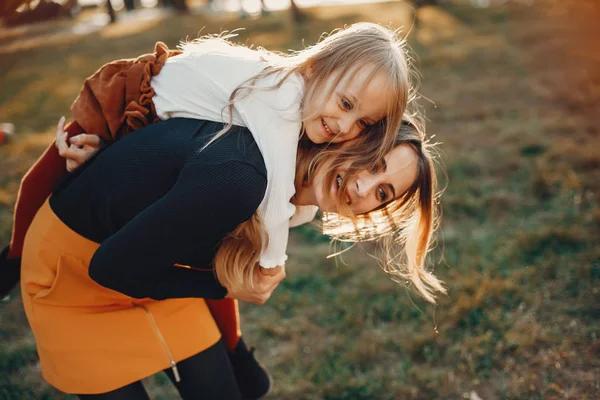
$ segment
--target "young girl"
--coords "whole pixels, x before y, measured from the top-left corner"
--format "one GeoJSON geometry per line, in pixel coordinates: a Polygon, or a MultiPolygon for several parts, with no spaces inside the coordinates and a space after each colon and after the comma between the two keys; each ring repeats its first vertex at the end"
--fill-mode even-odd
{"type": "Polygon", "coordinates": [[[215,141],[232,125],[245,126],[251,131],[265,160],[269,177],[269,187],[258,211],[269,237],[260,256],[260,264],[264,269],[285,265],[289,220],[295,212],[289,201],[294,194],[293,182],[297,142],[303,134],[314,144],[343,142],[355,139],[368,127],[386,119],[386,131],[383,137],[367,137],[363,139],[379,142],[380,150],[374,156],[380,158],[389,150],[407,104],[410,90],[409,72],[402,44],[391,31],[375,24],[359,23],[331,35],[317,45],[289,56],[284,56],[230,44],[225,38],[200,39],[182,46],[182,53],[167,59],[160,72],[151,78],[150,85],[154,91],[152,99],[158,118],[186,117],[229,123],[228,127],[215,137],[215,141]]]}
{"type": "MultiPolygon", "coordinates": [[[[66,129],[70,135],[80,132],[97,135],[109,143],[150,122],[175,117],[185,117],[229,123],[213,140],[218,140],[234,125],[247,127],[251,132],[264,158],[268,177],[268,184],[264,198],[258,209],[258,223],[264,226],[258,262],[264,269],[284,265],[290,219],[296,211],[290,200],[295,193],[294,184],[296,152],[299,140],[309,140],[314,143],[334,143],[355,140],[357,144],[366,143],[371,150],[365,166],[376,170],[376,161],[390,151],[410,94],[409,71],[403,45],[394,32],[375,24],[359,23],[334,33],[314,46],[289,55],[283,55],[231,45],[226,37],[201,39],[183,45],[181,51],[171,52],[159,45],[154,56],[108,64],[88,80],[72,108],[75,123],[66,129]],[[384,129],[368,129],[385,121],[384,129]]],[[[54,173],[43,160],[56,159],[56,152],[52,149],[24,178],[17,204],[10,256],[19,256],[23,236],[33,216],[62,173],[58,170],[49,180],[47,175],[54,173]]],[[[226,322],[235,314],[235,303],[224,301],[210,305],[231,351],[239,341],[239,324],[226,322]]],[[[62,153],[68,157],[81,157],[94,151],[86,152],[87,135],[71,138],[69,153],[62,153]]],[[[240,275],[226,282],[230,288],[240,275]]],[[[303,210],[304,215],[312,216],[310,211],[303,210]]]]}

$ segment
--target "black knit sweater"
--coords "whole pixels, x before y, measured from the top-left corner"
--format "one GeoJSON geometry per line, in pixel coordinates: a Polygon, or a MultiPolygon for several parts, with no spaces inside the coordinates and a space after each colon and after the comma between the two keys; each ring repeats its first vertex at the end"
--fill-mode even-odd
{"type": "Polygon", "coordinates": [[[86,238],[100,244],[89,265],[89,276],[101,285],[136,298],[148,297],[155,299],[197,297],[217,299],[226,296],[226,291],[210,271],[219,241],[255,212],[264,196],[267,182],[264,160],[248,129],[237,127],[202,151],[203,145],[224,126],[218,123],[190,119],[176,118],[147,126],[112,144],[60,184],[50,199],[50,206],[59,218],[74,231],[86,238]],[[206,271],[179,267],[173,264],[189,265],[194,268],[210,269],[206,271]]]}

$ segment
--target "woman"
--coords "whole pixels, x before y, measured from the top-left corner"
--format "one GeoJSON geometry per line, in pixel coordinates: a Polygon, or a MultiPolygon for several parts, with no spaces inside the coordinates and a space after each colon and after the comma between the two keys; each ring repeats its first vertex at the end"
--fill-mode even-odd
{"type": "MultiPolygon", "coordinates": [[[[296,208],[288,201],[294,194],[295,159],[299,138],[317,143],[343,142],[355,139],[366,140],[376,144],[368,153],[379,158],[390,150],[411,92],[408,63],[403,44],[396,32],[375,24],[359,23],[331,33],[315,45],[290,54],[279,54],[260,49],[252,49],[230,43],[227,35],[201,38],[181,46],[181,50],[171,50],[158,42],[154,53],[128,60],[119,60],[106,64],[87,80],[72,107],[73,122],[68,127],[70,142],[76,152],[81,145],[82,135],[72,136],[82,132],[110,143],[147,124],[177,116],[222,122],[248,127],[256,140],[267,167],[268,189],[257,212],[266,238],[259,252],[261,267],[272,268],[285,265],[289,221],[296,208]],[[384,120],[386,129],[363,129],[384,120]]],[[[0,254],[0,274],[17,268],[3,268],[2,258],[20,257],[25,233],[34,215],[65,172],[63,163],[53,146],[40,158],[23,179],[16,205],[10,249],[5,255],[0,254]]],[[[235,301],[227,299],[207,302],[220,328],[229,351],[233,353],[240,343],[240,332],[235,301]]],[[[255,251],[250,242],[250,255],[255,251]]],[[[227,127],[219,134],[226,134],[227,127]]]]}
{"type": "MultiPolygon", "coordinates": [[[[44,378],[58,389],[92,399],[147,398],[139,380],[165,368],[184,398],[241,398],[215,324],[202,298],[236,297],[238,293],[253,292],[252,285],[271,291],[286,274],[282,271],[267,277],[256,266],[256,256],[243,250],[254,240],[254,253],[261,248],[260,228],[255,213],[267,187],[266,170],[259,150],[247,129],[237,128],[200,152],[206,142],[224,126],[218,123],[185,119],[174,119],[146,127],[111,145],[64,182],[38,212],[26,236],[22,264],[22,290],[25,309],[37,343],[44,378]],[[210,272],[214,263],[218,282],[210,272]]],[[[339,149],[316,152],[313,148],[300,149],[297,165],[296,205],[318,205],[325,213],[339,210],[360,215],[351,220],[368,233],[370,216],[388,215],[386,234],[396,233],[394,227],[410,225],[402,231],[415,232],[417,257],[408,256],[410,279],[430,297],[432,289],[444,291],[437,279],[421,268],[433,226],[435,178],[431,161],[416,130],[405,124],[399,133],[396,147],[382,161],[382,169],[374,174],[360,169],[349,152],[339,149]]]]}

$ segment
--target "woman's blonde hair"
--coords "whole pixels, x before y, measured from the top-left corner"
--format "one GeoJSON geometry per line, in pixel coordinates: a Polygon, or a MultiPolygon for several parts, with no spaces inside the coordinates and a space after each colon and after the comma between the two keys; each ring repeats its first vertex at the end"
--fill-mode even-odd
{"type": "MultiPolygon", "coordinates": [[[[426,267],[425,260],[431,246],[433,234],[437,226],[439,197],[433,152],[435,146],[427,141],[417,118],[406,116],[395,138],[394,146],[409,145],[417,156],[417,177],[411,187],[397,199],[371,212],[356,216],[350,213],[343,197],[348,176],[364,169],[369,165],[362,155],[373,147],[373,142],[364,140],[348,149],[338,146],[316,145],[307,141],[300,141],[298,153],[296,187],[309,184],[317,172],[325,171],[324,187],[330,187],[337,175],[337,168],[347,169],[338,200],[338,213],[324,213],[322,221],[323,232],[336,240],[350,242],[360,242],[380,240],[383,245],[384,256],[381,262],[383,269],[394,281],[411,284],[427,301],[435,302],[435,292],[447,293],[442,284],[426,267]]],[[[255,213],[252,218],[241,225],[223,240],[215,259],[215,266],[218,278],[225,287],[238,289],[244,282],[252,282],[252,273],[259,257],[259,249],[263,248],[263,226],[255,213]]],[[[375,172],[384,166],[380,165],[371,172],[375,172]]],[[[381,125],[373,130],[383,130],[381,125]]]]}
{"type": "MultiPolygon", "coordinates": [[[[227,125],[208,142],[207,146],[231,130],[234,102],[253,90],[276,90],[293,74],[298,74],[304,78],[310,76],[306,83],[301,105],[303,122],[312,118],[317,111],[305,112],[303,105],[321,99],[323,105],[344,78],[351,78],[363,67],[370,67],[370,73],[364,84],[368,84],[373,77],[382,73],[386,76],[388,86],[383,92],[388,98],[388,107],[385,118],[362,132],[358,139],[360,152],[352,152],[357,167],[377,170],[384,156],[393,149],[405,110],[414,93],[411,81],[411,70],[404,40],[399,38],[399,32],[373,23],[357,23],[324,36],[320,42],[310,47],[288,54],[276,53],[258,49],[267,66],[258,74],[236,88],[231,95],[227,106],[228,118],[227,125]],[[257,86],[258,81],[274,74],[278,79],[277,84],[266,88],[257,86]],[[328,88],[326,93],[321,92],[324,87],[328,88]],[[333,76],[333,82],[328,81],[333,76]]],[[[256,214],[250,220],[242,224],[222,241],[215,258],[215,269],[220,282],[231,290],[240,287],[244,281],[252,283],[253,269],[268,240],[260,219],[256,214]]],[[[212,50],[244,52],[250,49],[232,44],[229,40],[233,35],[223,34],[218,36],[204,37],[182,45],[183,52],[200,52],[212,50]]],[[[297,165],[311,165],[315,154],[309,150],[297,165]]],[[[299,146],[317,150],[324,148],[310,143],[304,134],[299,146]]],[[[327,152],[319,155],[327,159],[327,152]]]]}
{"type": "MultiPolygon", "coordinates": [[[[322,223],[323,233],[329,235],[335,240],[347,242],[362,242],[378,240],[383,244],[384,256],[380,261],[383,269],[394,281],[410,283],[428,302],[435,302],[435,292],[447,293],[444,286],[426,267],[426,257],[432,247],[433,235],[437,227],[439,208],[439,196],[434,158],[435,145],[429,142],[420,128],[421,123],[419,119],[407,115],[397,134],[394,147],[402,145],[409,145],[417,156],[417,176],[410,188],[397,199],[368,213],[354,216],[345,202],[345,189],[349,176],[366,168],[360,157],[360,151],[369,151],[370,142],[366,142],[349,150],[325,150],[318,153],[308,168],[308,177],[326,164],[328,170],[335,170],[350,161],[350,168],[342,181],[337,203],[338,213],[323,213],[322,223]],[[326,159],[334,159],[333,163],[327,163],[326,159]]],[[[330,187],[338,175],[335,173],[327,175],[323,187],[330,187]]],[[[385,166],[381,165],[372,172],[376,172],[385,166]]]]}

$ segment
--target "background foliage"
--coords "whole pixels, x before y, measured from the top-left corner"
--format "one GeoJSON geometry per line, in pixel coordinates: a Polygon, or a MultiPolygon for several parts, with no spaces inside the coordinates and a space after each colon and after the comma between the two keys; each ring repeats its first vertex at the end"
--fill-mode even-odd
{"type": "MultiPolygon", "coordinates": [[[[450,293],[433,308],[383,276],[364,248],[350,251],[340,260],[324,259],[330,250],[327,241],[311,228],[300,228],[292,235],[287,278],[265,307],[243,306],[242,313],[246,341],[257,346],[257,355],[269,368],[276,382],[271,399],[599,399],[600,235],[600,143],[599,130],[600,64],[597,44],[599,8],[594,1],[565,1],[509,2],[481,9],[458,0],[420,8],[416,25],[410,3],[394,2],[303,9],[306,19],[295,24],[287,12],[275,12],[254,20],[240,20],[237,14],[201,15],[160,13],[153,20],[134,13],[121,18],[119,23],[104,27],[93,25],[100,11],[84,11],[76,19],[0,30],[0,122],[14,123],[18,133],[10,143],[0,147],[0,242],[8,242],[13,207],[20,177],[51,140],[58,117],[66,114],[84,79],[105,62],[150,51],[158,39],[174,47],[180,39],[206,33],[244,27],[240,41],[282,51],[316,41],[322,32],[363,20],[412,28],[408,39],[417,56],[422,78],[423,105],[430,121],[428,129],[442,145],[447,187],[438,248],[434,252],[437,274],[447,283],[450,293]]],[[[35,348],[17,293],[0,304],[0,399],[65,399],[41,380],[35,348]]],[[[177,398],[163,375],[148,379],[148,388],[156,400],[177,398]]]]}

